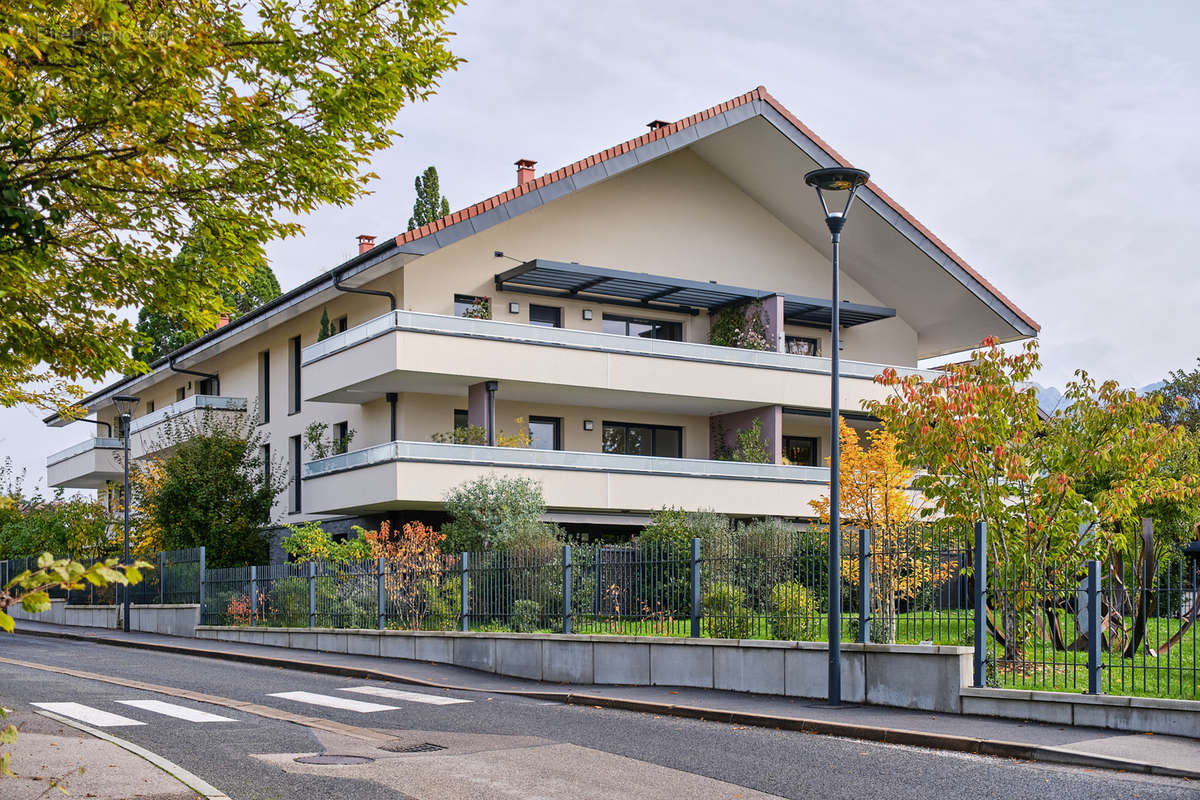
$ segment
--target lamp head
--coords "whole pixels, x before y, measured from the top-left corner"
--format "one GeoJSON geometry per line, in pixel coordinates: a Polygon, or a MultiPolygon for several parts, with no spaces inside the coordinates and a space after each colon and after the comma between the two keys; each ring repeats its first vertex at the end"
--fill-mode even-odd
{"type": "Polygon", "coordinates": [[[117,410],[119,415],[123,417],[131,416],[140,401],[140,397],[131,395],[117,395],[113,397],[113,403],[117,410]]]}
{"type": "Polygon", "coordinates": [[[815,188],[825,213],[827,224],[832,234],[836,237],[843,227],[851,205],[858,189],[869,181],[869,173],[863,170],[847,167],[833,167],[813,170],[804,175],[806,184],[815,188]],[[841,211],[830,211],[825,198],[825,192],[846,192],[846,201],[841,211]]]}

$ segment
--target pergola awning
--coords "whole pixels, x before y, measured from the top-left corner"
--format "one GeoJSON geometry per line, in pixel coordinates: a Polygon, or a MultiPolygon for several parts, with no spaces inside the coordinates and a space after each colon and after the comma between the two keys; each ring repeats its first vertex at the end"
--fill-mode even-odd
{"type": "MultiPolygon", "coordinates": [[[[694,314],[702,310],[712,313],[723,308],[780,294],[784,299],[784,320],[787,324],[826,328],[831,324],[832,304],[829,300],[685,279],[538,259],[534,259],[495,276],[496,290],[568,299],[582,299],[604,304],[620,305],[694,314]]],[[[844,328],[896,316],[896,309],[843,302],[840,309],[840,322],[844,328]]]]}

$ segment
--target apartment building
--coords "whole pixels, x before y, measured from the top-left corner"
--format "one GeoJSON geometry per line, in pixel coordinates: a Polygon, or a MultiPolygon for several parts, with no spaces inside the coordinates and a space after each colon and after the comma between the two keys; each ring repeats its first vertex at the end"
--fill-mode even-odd
{"type": "MultiPolygon", "coordinates": [[[[492,471],[540,481],[553,519],[569,526],[637,526],[659,507],[707,508],[733,515],[809,516],[809,501],[827,490],[831,252],[820,204],[802,179],[807,170],[846,162],[761,87],[674,123],[655,121],[638,137],[541,176],[533,160],[517,160],[516,186],[425,226],[387,238],[359,236],[359,255],[155,363],[149,373],[115,382],[82,402],[95,420],[117,426],[113,395],[134,393],[142,399],[131,426],[133,459],[154,455],[164,446],[161,431],[169,420],[256,413],[275,461],[285,463],[292,481],[276,505],[279,522],[435,515],[449,489],[492,471]],[[723,310],[748,304],[761,309],[769,351],[712,346],[709,327],[723,310]],[[715,460],[720,443],[759,419],[772,464],[715,460]],[[355,434],[349,451],[313,459],[301,443],[305,428],[316,420],[355,434]],[[436,442],[433,435],[467,425],[482,426],[494,437],[528,431],[530,448],[436,442]],[[333,322],[334,334],[318,341],[322,312],[333,322]]],[[[860,404],[884,391],[871,379],[887,366],[914,371],[919,359],[966,349],[993,335],[1005,342],[1035,336],[1039,326],[873,183],[861,190],[842,248],[842,407],[854,425],[869,426],[860,404]]],[[[81,421],[81,443],[47,459],[50,485],[104,490],[121,476],[120,440],[81,421]]],[[[50,416],[49,426],[73,422],[50,416]]]]}

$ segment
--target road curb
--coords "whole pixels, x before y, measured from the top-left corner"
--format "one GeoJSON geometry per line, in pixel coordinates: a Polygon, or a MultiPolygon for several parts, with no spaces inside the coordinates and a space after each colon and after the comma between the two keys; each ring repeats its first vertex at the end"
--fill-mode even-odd
{"type": "Polygon", "coordinates": [[[177,779],[188,788],[207,800],[232,800],[226,794],[184,768],[140,746],[66,717],[40,709],[31,709],[35,713],[84,732],[94,737],[115,745],[145,760],[158,769],[177,779]]]}
{"type": "Polygon", "coordinates": [[[1200,781],[1200,770],[1186,770],[1130,759],[1086,753],[1049,746],[897,728],[891,728],[825,720],[782,716],[578,693],[538,690],[492,689],[435,682],[364,667],[316,663],[281,657],[139,641],[86,634],[26,629],[18,633],[186,655],[352,678],[366,678],[439,689],[509,695],[576,705],[585,705],[741,725],[791,730],[805,733],[986,756],[1128,772],[1200,781]]]}

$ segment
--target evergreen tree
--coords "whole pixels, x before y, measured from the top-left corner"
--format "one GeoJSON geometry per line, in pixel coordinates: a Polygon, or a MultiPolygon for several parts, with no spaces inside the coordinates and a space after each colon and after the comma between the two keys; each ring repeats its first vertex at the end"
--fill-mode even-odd
{"type": "Polygon", "coordinates": [[[332,335],[332,330],[327,308],[323,308],[320,320],[320,326],[318,336],[318,341],[322,341],[328,338],[332,335]]]}
{"type": "Polygon", "coordinates": [[[438,175],[435,166],[430,166],[414,182],[416,193],[413,209],[413,214],[408,223],[408,230],[412,230],[449,214],[450,210],[448,199],[441,195],[438,175]]]}

